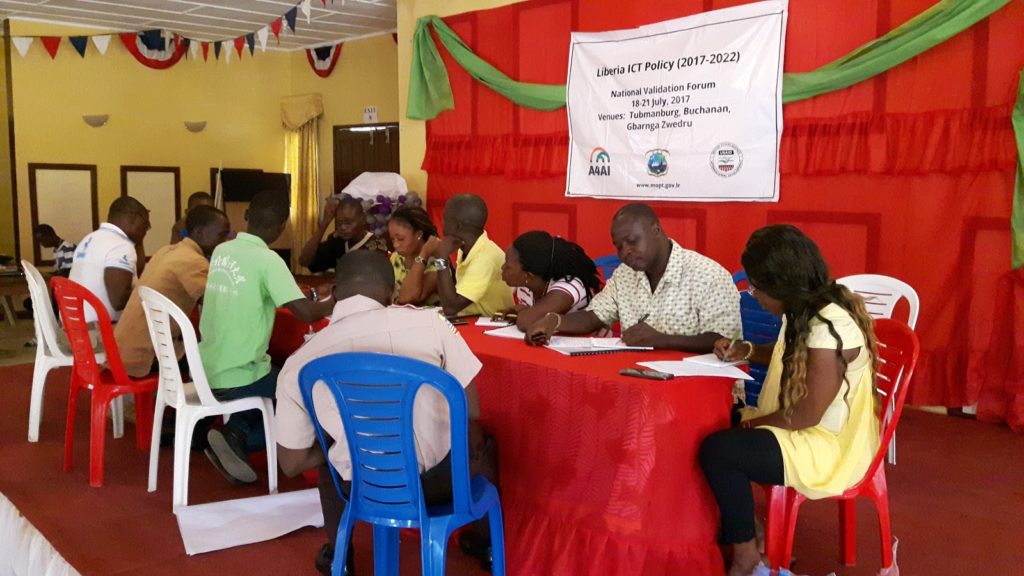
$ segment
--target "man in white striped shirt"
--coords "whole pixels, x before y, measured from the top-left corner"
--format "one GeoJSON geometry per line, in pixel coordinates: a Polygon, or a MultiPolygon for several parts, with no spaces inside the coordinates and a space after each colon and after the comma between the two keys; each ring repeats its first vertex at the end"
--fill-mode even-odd
{"type": "Polygon", "coordinates": [[[54,275],[66,277],[70,272],[71,266],[73,261],[76,244],[67,241],[58,236],[53,227],[47,224],[41,224],[36,227],[34,235],[36,240],[41,247],[52,249],[55,263],[54,275]]]}

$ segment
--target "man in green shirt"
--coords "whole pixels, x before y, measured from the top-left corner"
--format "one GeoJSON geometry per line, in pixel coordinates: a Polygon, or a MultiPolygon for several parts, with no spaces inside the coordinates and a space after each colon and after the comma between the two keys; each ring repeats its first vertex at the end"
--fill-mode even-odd
{"type": "MultiPolygon", "coordinates": [[[[333,297],[321,302],[312,302],[305,298],[283,259],[268,247],[281,235],[288,221],[290,207],[286,197],[270,192],[261,192],[253,198],[246,213],[247,231],[216,248],[211,257],[200,327],[202,338],[199,348],[210,387],[217,399],[226,400],[257,396],[275,398],[278,368],[271,365],[267,352],[277,307],[286,306],[301,322],[313,322],[330,314],[334,304],[333,297]]],[[[265,449],[265,438],[261,413],[256,409],[232,416],[225,428],[209,430],[207,456],[218,470],[232,483],[253,483],[257,477],[246,453],[265,449]]]]}

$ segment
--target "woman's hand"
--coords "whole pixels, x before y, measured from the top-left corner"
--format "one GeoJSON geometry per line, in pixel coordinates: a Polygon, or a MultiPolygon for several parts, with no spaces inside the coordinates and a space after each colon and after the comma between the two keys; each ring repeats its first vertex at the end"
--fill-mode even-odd
{"type": "Polygon", "coordinates": [[[546,344],[557,329],[561,322],[561,317],[553,313],[549,313],[529,326],[526,331],[524,339],[527,345],[538,346],[546,344]]]}

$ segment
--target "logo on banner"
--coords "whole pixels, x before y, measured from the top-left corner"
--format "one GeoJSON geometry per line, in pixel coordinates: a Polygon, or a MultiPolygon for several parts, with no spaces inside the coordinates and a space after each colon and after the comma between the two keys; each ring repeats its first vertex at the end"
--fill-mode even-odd
{"type": "Polygon", "coordinates": [[[670,151],[663,149],[656,149],[646,152],[646,161],[647,171],[649,175],[657,177],[663,176],[667,173],[668,167],[668,162],[667,157],[670,151]]]}
{"type": "Polygon", "coordinates": [[[606,150],[601,147],[597,147],[592,150],[590,157],[590,161],[589,176],[610,176],[610,156],[606,150]]]}
{"type": "Polygon", "coordinates": [[[720,144],[713,149],[710,159],[710,165],[715,174],[721,177],[730,177],[739,172],[743,162],[743,155],[740,149],[734,144],[726,142],[720,144]]]}

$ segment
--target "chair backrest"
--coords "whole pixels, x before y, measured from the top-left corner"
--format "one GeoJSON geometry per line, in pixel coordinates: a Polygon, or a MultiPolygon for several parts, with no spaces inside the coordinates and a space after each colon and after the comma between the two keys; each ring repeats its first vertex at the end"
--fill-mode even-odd
{"type": "Polygon", "coordinates": [[[35,323],[36,338],[39,346],[43,346],[48,356],[66,356],[66,352],[62,351],[59,345],[57,336],[58,324],[52,308],[49,292],[44,279],[38,269],[26,260],[22,260],[21,263],[24,270],[29,289],[35,323]]]}
{"type": "MultiPolygon", "coordinates": [[[[746,292],[748,282],[745,270],[742,269],[732,275],[733,281],[740,293],[740,309],[743,338],[757,344],[767,344],[776,342],[781,326],[781,317],[770,313],[759,304],[754,296],[746,292]]],[[[767,366],[751,363],[748,368],[750,376],[755,380],[745,382],[746,402],[747,406],[756,406],[761,387],[767,374],[767,366]]]]}
{"type": "Polygon", "coordinates": [[[74,360],[74,372],[87,383],[99,383],[100,370],[88,323],[86,319],[86,306],[91,307],[95,312],[106,361],[116,383],[129,383],[115,340],[109,314],[100,299],[85,287],[67,278],[55,277],[50,281],[53,289],[74,360]]]}
{"type": "MultiPolygon", "coordinates": [[[[317,382],[325,383],[338,406],[352,461],[352,481],[349,499],[357,518],[377,524],[416,526],[425,518],[426,510],[421,488],[412,422],[414,398],[422,385],[435,387],[447,399],[451,424],[451,458],[454,513],[469,513],[470,493],[467,436],[468,426],[465,391],[454,377],[437,367],[422,361],[393,355],[370,353],[347,353],[326,356],[308,363],[300,372],[299,380],[305,406],[310,414],[326,458],[328,448],[321,423],[314,410],[312,391],[317,382]]],[[[331,466],[333,481],[341,494],[338,472],[331,466]]]]}
{"type": "Polygon", "coordinates": [[[160,374],[158,392],[168,405],[178,408],[187,403],[187,398],[174,343],[175,332],[180,333],[184,348],[191,378],[197,396],[202,405],[210,406],[218,404],[209,387],[199,352],[196,334],[190,318],[168,298],[150,287],[139,287],[139,292],[160,374]]]}
{"type": "Polygon", "coordinates": [[[604,280],[606,281],[610,278],[617,267],[621,265],[621,262],[617,254],[609,254],[611,255],[602,256],[594,259],[594,263],[602,275],[604,280]]]}
{"type": "Polygon", "coordinates": [[[843,285],[863,297],[867,311],[874,318],[892,318],[897,303],[904,298],[908,301],[909,308],[907,324],[911,329],[915,328],[920,306],[918,295],[912,286],[898,279],[883,275],[869,274],[858,274],[837,279],[836,282],[843,285]]]}
{"type": "Polygon", "coordinates": [[[919,355],[919,341],[914,331],[907,325],[900,321],[886,318],[879,318],[874,321],[875,336],[878,342],[878,358],[876,362],[876,385],[882,398],[880,413],[880,440],[879,449],[865,477],[869,478],[874,474],[875,468],[883,463],[900,417],[909,386],[919,355]]]}

